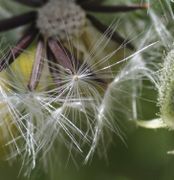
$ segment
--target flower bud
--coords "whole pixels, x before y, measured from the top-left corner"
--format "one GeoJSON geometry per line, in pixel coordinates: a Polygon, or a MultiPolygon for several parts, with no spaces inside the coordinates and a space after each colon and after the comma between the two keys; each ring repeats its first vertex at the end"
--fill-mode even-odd
{"type": "Polygon", "coordinates": [[[174,50],[171,50],[167,55],[164,60],[164,64],[163,64],[161,73],[160,74],[159,94],[158,105],[159,103],[160,111],[160,115],[162,119],[167,125],[169,128],[174,129],[174,50]]]}

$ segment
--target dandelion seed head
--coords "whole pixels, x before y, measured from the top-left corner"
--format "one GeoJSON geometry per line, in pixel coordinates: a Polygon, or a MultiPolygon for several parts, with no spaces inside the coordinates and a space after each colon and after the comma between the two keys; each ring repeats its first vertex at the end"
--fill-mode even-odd
{"type": "MultiPolygon", "coordinates": [[[[93,16],[87,16],[90,3],[86,7],[82,5],[82,1],[75,1],[67,0],[63,1],[57,0],[50,0],[41,7],[38,7],[37,16],[34,11],[34,21],[31,16],[31,27],[24,36],[21,40],[31,40],[33,43],[27,41],[27,47],[23,47],[19,42],[18,47],[22,47],[25,51],[15,54],[15,61],[10,58],[10,65],[6,59],[7,65],[2,71],[8,74],[8,78],[3,78],[2,84],[0,83],[0,94],[2,105],[2,109],[0,106],[0,114],[8,118],[8,123],[1,119],[7,127],[6,145],[10,150],[10,160],[19,156],[22,160],[22,169],[26,166],[26,174],[30,174],[32,170],[36,167],[40,159],[44,164],[48,164],[50,154],[56,143],[62,144],[68,150],[71,157],[74,158],[74,153],[85,156],[85,164],[93,156],[98,145],[103,144],[98,149],[103,155],[105,152],[106,144],[104,131],[111,130],[115,132],[118,136],[122,138],[121,131],[116,121],[118,119],[112,114],[111,110],[120,110],[124,111],[127,107],[122,107],[122,83],[131,79],[133,65],[129,68],[125,68],[119,74],[117,65],[127,61],[133,57],[136,53],[125,59],[125,50],[122,45],[129,44],[129,48],[133,49],[133,45],[114,31],[119,23],[114,20],[109,27],[101,23],[93,16]],[[113,99],[118,105],[111,108],[110,99],[113,99]],[[111,91],[116,89],[116,94],[112,95],[111,91]],[[26,54],[31,52],[31,56],[27,57],[26,54]],[[120,48],[115,44],[120,43],[120,48]],[[32,49],[28,48],[30,46],[34,47],[32,49]],[[109,42],[112,38],[113,42],[109,42]],[[10,88],[4,88],[5,86],[10,88]]],[[[127,12],[131,8],[143,8],[141,7],[135,7],[123,6],[127,12]]],[[[58,157],[56,148],[54,156],[58,157]]],[[[113,6],[115,8],[119,11],[119,7],[113,6]]],[[[17,51],[13,50],[10,55],[17,51]]],[[[129,90],[124,89],[127,94],[129,90]]],[[[109,137],[106,142],[110,142],[109,137]]],[[[137,53],[141,52],[140,49],[137,53]]],[[[27,1],[23,3],[27,4],[27,1]]]]}
{"type": "MultiPolygon", "coordinates": [[[[7,74],[7,77],[3,75],[0,82],[0,86],[2,89],[0,92],[1,102],[4,107],[0,109],[0,115],[4,114],[6,118],[8,114],[9,120],[5,122],[2,118],[3,126],[8,126],[8,131],[7,135],[4,133],[6,141],[6,145],[10,150],[10,155],[8,159],[11,160],[15,157],[20,156],[23,162],[22,169],[27,168],[27,174],[30,174],[37,164],[38,156],[44,157],[44,161],[48,162],[45,154],[49,154],[50,149],[54,148],[54,144],[58,142],[64,145],[70,152],[74,151],[77,153],[85,154],[85,159],[86,163],[93,155],[105,127],[112,127],[109,120],[106,116],[109,106],[107,106],[103,97],[106,89],[105,84],[109,83],[113,77],[113,73],[110,67],[118,65],[109,63],[110,59],[114,56],[117,50],[112,51],[106,56],[100,56],[100,51],[104,52],[104,51],[108,44],[102,34],[101,36],[91,50],[91,51],[84,56],[78,56],[78,61],[74,64],[72,69],[65,68],[55,62],[51,62],[45,59],[45,65],[49,69],[54,70],[53,73],[55,79],[50,82],[47,77],[50,71],[43,71],[40,81],[41,87],[31,91],[27,88],[27,85],[33,63],[33,55],[35,52],[35,45],[33,45],[26,50],[9,67],[1,72],[7,74]],[[86,156],[85,152],[87,148],[89,152],[86,156]],[[8,122],[13,125],[14,129],[10,126],[8,122]],[[5,85],[10,88],[6,90],[5,85]],[[26,67],[28,71],[24,71],[26,67]]],[[[69,49],[72,49],[71,44],[69,44],[69,49]]],[[[74,50],[69,53],[74,53],[74,50]]]]}
{"type": "Polygon", "coordinates": [[[67,33],[70,38],[71,38],[79,36],[83,33],[85,27],[86,21],[86,15],[84,10],[78,5],[74,2],[69,0],[70,1],[50,1],[45,5],[38,10],[38,13],[37,26],[42,34],[48,37],[52,37],[56,36],[57,37],[61,40],[65,40],[67,37],[67,33]]]}

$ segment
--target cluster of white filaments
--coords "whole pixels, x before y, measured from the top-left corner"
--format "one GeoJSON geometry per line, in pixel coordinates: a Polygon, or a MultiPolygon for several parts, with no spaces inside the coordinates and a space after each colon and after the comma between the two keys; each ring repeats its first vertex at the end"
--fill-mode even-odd
{"type": "MultiPolygon", "coordinates": [[[[123,91],[126,95],[130,93],[128,89],[123,89],[122,85],[125,81],[129,81],[135,77],[135,71],[143,71],[138,66],[134,66],[137,62],[132,66],[128,66],[116,75],[117,68],[115,68],[119,63],[127,61],[147,48],[151,45],[140,50],[119,62],[115,61],[115,55],[120,48],[112,50],[104,57],[102,53],[107,49],[109,39],[106,39],[106,35],[102,35],[92,47],[80,63],[71,70],[53,62],[44,63],[44,68],[38,87],[35,91],[29,91],[27,85],[34,57],[28,58],[26,51],[21,55],[22,57],[18,59],[6,70],[0,74],[0,115],[1,113],[0,121],[1,129],[6,131],[3,138],[6,142],[11,152],[11,158],[15,157],[19,154],[23,159],[23,166],[27,167],[27,174],[36,166],[38,156],[44,156],[43,160],[47,162],[46,156],[54,146],[56,142],[63,144],[69,151],[72,156],[71,151],[79,152],[85,155],[85,162],[87,162],[94,152],[98,143],[103,142],[103,131],[106,127],[116,132],[121,138],[121,132],[112,113],[119,110],[123,111],[124,107],[120,105],[123,91]],[[50,77],[49,68],[52,72],[53,79],[50,77]],[[28,76],[27,73],[23,67],[27,67],[28,76]],[[114,102],[114,107],[111,106],[111,101],[114,102]],[[109,62],[113,58],[114,62],[109,62]],[[114,95],[110,92],[114,90],[114,95]],[[20,66],[20,59],[22,63],[20,66]]],[[[106,145],[104,140],[101,153],[105,152],[106,145]]],[[[68,49],[73,50],[70,43],[68,49]]]]}
{"type": "MultiPolygon", "coordinates": [[[[88,50],[80,38],[75,42],[70,40],[67,46],[72,56],[71,62],[74,62],[74,47],[78,50],[76,52],[78,63],[78,67],[74,64],[72,70],[66,68],[50,60],[44,59],[44,67],[47,71],[43,70],[37,89],[31,92],[27,87],[31,72],[25,77],[26,73],[25,70],[31,71],[34,57],[31,61],[27,58],[21,58],[23,65],[19,66],[19,59],[15,60],[17,70],[14,70],[13,64],[6,70],[2,73],[7,73],[9,77],[5,77],[0,73],[0,124],[3,130],[8,130],[8,133],[3,131],[4,140],[8,142],[7,145],[11,151],[11,158],[20,155],[23,159],[23,165],[27,166],[28,174],[35,168],[37,161],[37,157],[41,155],[45,161],[45,155],[49,153],[55,142],[60,142],[70,151],[80,152],[85,156],[85,163],[92,156],[99,142],[103,142],[103,129],[106,127],[116,132],[120,136],[120,130],[116,122],[116,116],[112,116],[115,112],[119,110],[125,113],[126,107],[122,105],[122,92],[126,95],[130,94],[129,89],[123,89],[122,84],[133,79],[139,78],[139,72],[143,70],[139,67],[140,63],[139,59],[130,63],[119,73],[116,66],[121,63],[127,61],[151,46],[150,45],[125,58],[120,61],[115,60],[116,54],[121,48],[108,47],[109,40],[108,34],[104,34],[100,38],[94,29],[88,27],[89,37],[85,37],[93,40],[94,44],[91,43],[88,50]],[[114,105],[110,107],[110,101],[114,101],[114,105]],[[30,63],[29,67],[28,69],[26,63],[30,63]],[[93,33],[93,37],[89,36],[93,33]],[[110,91],[114,92],[114,96],[110,91]]],[[[82,33],[85,26],[86,20],[84,11],[73,1],[69,0],[62,1],[58,0],[51,0],[46,5],[39,9],[37,25],[43,35],[50,37],[56,36],[59,40],[68,39],[82,33]]],[[[105,143],[101,151],[105,153],[105,143]]],[[[114,29],[115,25],[113,22],[110,27],[114,29]]],[[[25,51],[20,56],[25,56],[25,51]]],[[[137,84],[137,80],[134,87],[135,89],[137,84]]]]}
{"type": "Polygon", "coordinates": [[[94,152],[99,140],[103,127],[108,126],[106,127],[115,128],[108,120],[106,116],[107,113],[106,102],[107,97],[103,98],[107,86],[103,85],[96,77],[100,78],[106,82],[112,79],[113,75],[110,69],[118,63],[109,66],[109,59],[118,51],[116,50],[111,52],[105,57],[99,58],[100,51],[104,52],[109,40],[102,36],[79,64],[78,68],[74,66],[73,70],[69,70],[58,64],[48,61],[45,58],[44,69],[38,87],[35,91],[29,91],[27,86],[34,57],[28,58],[33,49],[29,53],[25,52],[6,70],[0,74],[0,97],[1,101],[0,108],[0,124],[2,128],[8,130],[8,134],[3,132],[4,137],[3,140],[6,141],[11,153],[10,159],[19,155],[23,158],[23,165],[27,167],[27,173],[30,173],[33,168],[35,168],[38,156],[47,154],[56,142],[61,142],[70,152],[73,151],[82,153],[86,155],[85,162],[89,159],[94,152]],[[50,77],[49,67],[52,70],[54,78],[50,77]],[[88,153],[86,154],[87,146],[88,148],[88,153]],[[6,78],[3,74],[7,74],[6,78]],[[28,69],[23,69],[24,66],[28,69]]]}
{"type": "Polygon", "coordinates": [[[72,0],[67,0],[63,1],[57,0],[58,1],[52,0],[54,1],[49,1],[46,5],[39,9],[38,12],[37,26],[42,34],[45,36],[50,37],[56,37],[61,40],[67,40],[67,39],[80,36],[83,32],[85,27],[86,21],[86,15],[84,10],[72,0]]]}

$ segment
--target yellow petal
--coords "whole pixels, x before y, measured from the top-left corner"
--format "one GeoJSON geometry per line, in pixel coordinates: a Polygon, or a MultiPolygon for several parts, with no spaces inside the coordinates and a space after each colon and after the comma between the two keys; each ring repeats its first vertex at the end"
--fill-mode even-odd
{"type": "Polygon", "coordinates": [[[27,84],[29,80],[33,64],[35,56],[36,50],[36,46],[37,45],[33,44],[26,50],[12,63],[10,67],[10,72],[9,70],[11,80],[21,82],[21,84],[26,85],[28,85],[27,84]]]}

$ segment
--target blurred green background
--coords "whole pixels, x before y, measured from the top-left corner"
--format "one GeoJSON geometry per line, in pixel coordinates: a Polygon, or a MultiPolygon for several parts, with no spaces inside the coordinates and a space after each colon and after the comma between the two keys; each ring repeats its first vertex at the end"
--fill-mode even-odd
{"type": "MultiPolygon", "coordinates": [[[[108,151],[108,160],[99,159],[95,156],[91,164],[84,166],[80,165],[78,169],[74,165],[70,165],[71,163],[66,167],[54,167],[54,173],[56,174],[54,177],[55,180],[119,180],[174,180],[174,156],[165,154],[167,151],[174,149],[174,133],[167,131],[163,130],[153,131],[149,130],[145,130],[140,128],[134,132],[128,135],[126,141],[127,147],[115,137],[114,142],[115,142],[108,151]]],[[[5,180],[13,180],[17,179],[22,180],[27,179],[21,176],[17,177],[20,169],[20,165],[16,164],[10,166],[5,162],[1,161],[0,168],[0,179],[5,180]]],[[[46,174],[39,170],[35,176],[35,180],[50,180],[50,175],[46,174]]]]}

